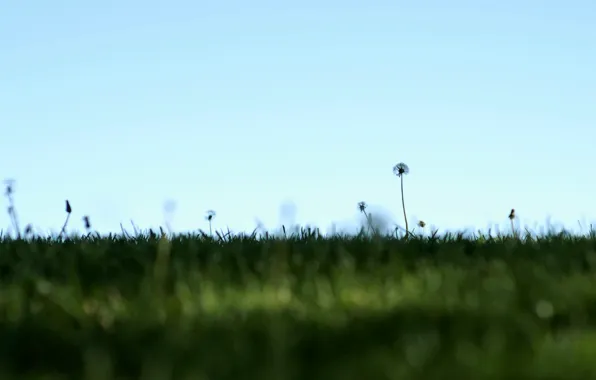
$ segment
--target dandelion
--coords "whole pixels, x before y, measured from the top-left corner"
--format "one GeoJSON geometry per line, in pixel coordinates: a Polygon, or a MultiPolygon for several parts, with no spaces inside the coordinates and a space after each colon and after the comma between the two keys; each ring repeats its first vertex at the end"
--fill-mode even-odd
{"type": "Polygon", "coordinates": [[[13,223],[15,229],[17,234],[17,238],[20,238],[21,236],[20,228],[16,211],[14,205],[13,192],[14,194],[14,186],[15,180],[11,179],[4,180],[5,188],[5,194],[8,199],[9,205],[7,209],[10,218],[13,223]]]}
{"type": "Polygon", "coordinates": [[[72,210],[71,206],[68,200],[66,200],[66,205],[65,210],[67,214],[67,216],[64,224],[59,235],[59,237],[63,235],[67,226],[72,210]]]}
{"type": "Polygon", "coordinates": [[[212,235],[212,221],[213,219],[216,215],[215,211],[211,210],[208,210],[207,212],[206,219],[209,223],[210,235],[212,235]]]}
{"type": "Polygon", "coordinates": [[[372,222],[370,214],[369,215],[366,211],[367,205],[364,201],[362,201],[358,203],[358,209],[364,214],[367,221],[368,226],[370,231],[372,232],[372,222]]]}
{"type": "Polygon", "coordinates": [[[510,220],[512,232],[512,233],[515,238],[516,235],[514,227],[514,219],[516,218],[515,209],[511,209],[511,211],[508,217],[510,220]]]}
{"type": "Polygon", "coordinates": [[[405,175],[409,174],[409,167],[404,163],[402,162],[397,164],[393,167],[393,171],[396,176],[400,177],[401,185],[401,189],[402,205],[404,216],[406,232],[406,237],[407,239],[409,233],[408,224],[406,213],[404,196],[403,185],[403,179],[405,175]]]}
{"type": "Polygon", "coordinates": [[[361,212],[366,213],[366,208],[367,206],[365,202],[363,201],[362,201],[358,203],[358,207],[361,212]]]}
{"type": "Polygon", "coordinates": [[[4,180],[5,186],[6,184],[5,191],[5,195],[10,198],[13,193],[14,180],[12,179],[6,179],[8,180],[4,180]]]}

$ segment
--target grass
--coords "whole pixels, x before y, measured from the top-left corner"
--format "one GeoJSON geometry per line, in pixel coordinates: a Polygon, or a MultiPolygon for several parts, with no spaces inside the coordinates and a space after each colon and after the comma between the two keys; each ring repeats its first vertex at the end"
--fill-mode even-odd
{"type": "Polygon", "coordinates": [[[66,236],[72,208],[67,200],[65,223],[57,236],[44,238],[34,234],[29,224],[21,234],[11,183],[7,183],[8,210],[17,238],[0,234],[0,379],[58,380],[165,379],[231,380],[244,379],[274,380],[449,379],[596,379],[596,232],[583,236],[552,232],[545,236],[518,233],[514,227],[515,211],[510,210],[511,236],[476,235],[424,233],[425,222],[419,221],[420,235],[408,229],[402,181],[410,169],[403,162],[394,167],[400,186],[406,233],[383,235],[361,201],[358,206],[368,225],[356,236],[322,236],[317,230],[303,229],[292,234],[282,227],[283,235],[248,235],[211,230],[215,211],[208,211],[209,233],[169,235],[163,231],[143,233],[133,224],[135,234],[101,236],[93,231],[89,216],[83,218],[86,236],[66,236]]]}
{"type": "Polygon", "coordinates": [[[312,231],[285,238],[233,235],[221,240],[206,235],[166,237],[90,237],[61,239],[3,239],[0,244],[0,377],[4,379],[402,379],[474,378],[577,379],[596,378],[596,235],[580,237],[561,234],[535,238],[487,237],[467,239],[460,236],[395,238],[375,236],[323,237],[312,231]]]}

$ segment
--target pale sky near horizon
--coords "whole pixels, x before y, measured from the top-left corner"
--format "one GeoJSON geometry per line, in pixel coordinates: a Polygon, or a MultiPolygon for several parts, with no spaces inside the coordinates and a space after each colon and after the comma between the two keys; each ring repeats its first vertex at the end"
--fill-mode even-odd
{"type": "MultiPolygon", "coordinates": [[[[15,200],[22,226],[31,222],[39,229],[61,229],[65,198],[72,203],[71,229],[82,230],[82,215],[89,215],[94,228],[102,232],[120,231],[120,222],[130,229],[130,219],[143,228],[164,224],[164,203],[176,202],[170,223],[176,232],[208,227],[204,212],[215,209],[214,227],[251,232],[260,220],[270,230],[284,223],[313,224],[325,230],[334,222],[341,228],[359,224],[358,201],[367,201],[375,214],[381,213],[403,226],[398,179],[391,168],[401,160],[411,167],[405,181],[406,206],[411,224],[421,219],[442,229],[485,228],[496,223],[507,229],[509,209],[515,208],[523,226],[544,226],[549,216],[572,230],[596,222],[596,14],[596,1],[579,1],[339,1],[141,1],[7,0],[0,5],[0,179],[15,178],[15,200]]],[[[9,215],[0,212],[0,230],[10,227],[9,215]]]]}

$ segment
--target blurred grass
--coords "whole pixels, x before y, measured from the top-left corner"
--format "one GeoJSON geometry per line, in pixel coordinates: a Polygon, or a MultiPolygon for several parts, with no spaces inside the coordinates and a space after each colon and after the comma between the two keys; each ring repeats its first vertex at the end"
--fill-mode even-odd
{"type": "Polygon", "coordinates": [[[596,379],[596,237],[577,237],[560,234],[529,239],[495,238],[467,239],[460,236],[405,239],[357,236],[323,238],[313,233],[284,239],[276,238],[259,239],[239,236],[221,240],[189,235],[162,239],[143,237],[72,238],[62,241],[38,238],[0,241],[0,379],[223,379],[504,379],[596,379]]]}

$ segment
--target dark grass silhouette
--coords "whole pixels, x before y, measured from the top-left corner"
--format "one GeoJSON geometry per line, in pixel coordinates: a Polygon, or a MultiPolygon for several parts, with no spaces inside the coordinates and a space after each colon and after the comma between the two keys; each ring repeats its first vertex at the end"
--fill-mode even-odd
{"type": "MultiPolygon", "coordinates": [[[[65,234],[72,207],[67,201],[67,219],[59,235],[50,238],[28,234],[0,238],[0,378],[47,379],[439,379],[451,378],[584,379],[596,376],[593,354],[596,349],[596,234],[592,231],[584,237],[563,233],[535,236],[480,234],[474,237],[448,233],[385,235],[364,228],[360,234],[323,236],[316,228],[305,228],[292,232],[282,226],[282,233],[233,234],[230,230],[176,235],[135,228],[135,233],[101,236],[93,230],[89,215],[82,220],[86,233],[80,236],[65,234]]],[[[358,204],[363,213],[366,203],[358,204]]]]}

